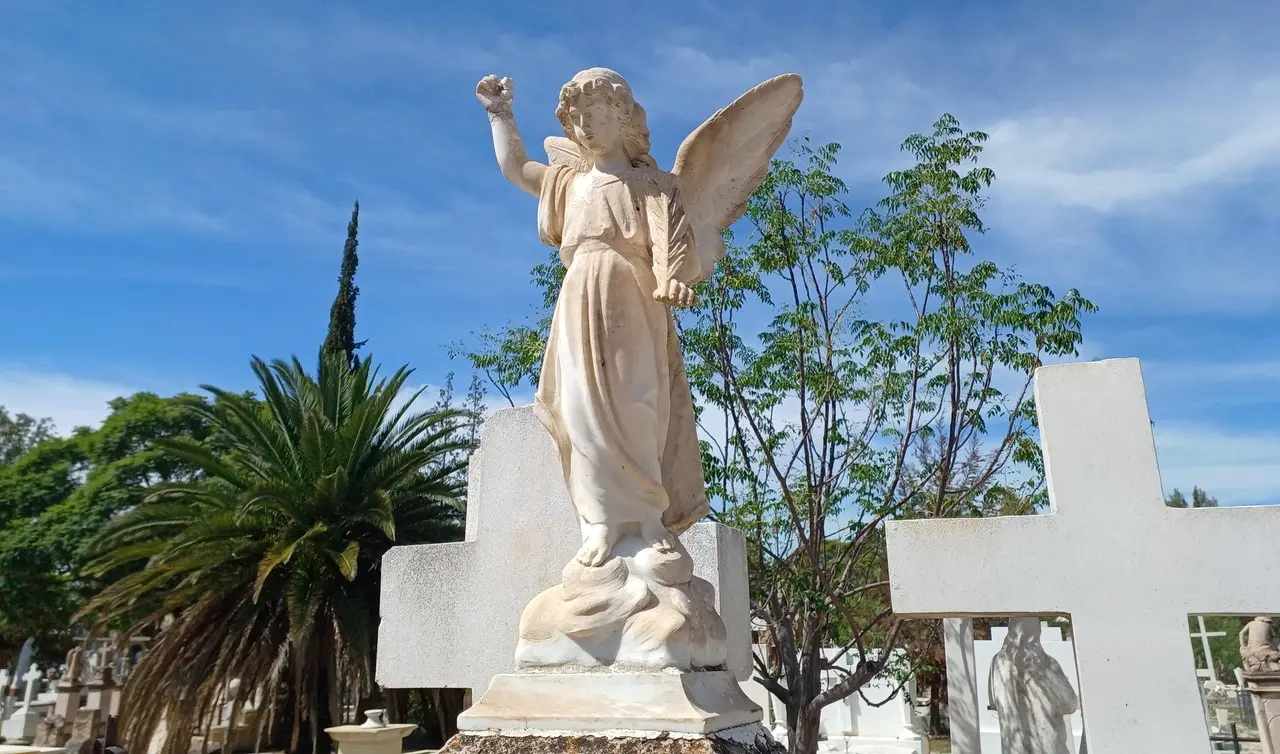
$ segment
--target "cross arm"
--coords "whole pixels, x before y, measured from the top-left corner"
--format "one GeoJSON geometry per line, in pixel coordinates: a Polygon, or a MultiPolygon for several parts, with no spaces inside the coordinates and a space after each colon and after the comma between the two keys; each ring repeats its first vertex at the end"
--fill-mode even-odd
{"type": "Polygon", "coordinates": [[[1056,589],[1044,588],[1061,580],[1062,568],[1049,553],[1056,549],[1058,522],[1052,514],[993,518],[931,519],[888,522],[887,527],[891,600],[895,613],[902,617],[931,617],[1039,615],[1069,612],[1056,589]]]}

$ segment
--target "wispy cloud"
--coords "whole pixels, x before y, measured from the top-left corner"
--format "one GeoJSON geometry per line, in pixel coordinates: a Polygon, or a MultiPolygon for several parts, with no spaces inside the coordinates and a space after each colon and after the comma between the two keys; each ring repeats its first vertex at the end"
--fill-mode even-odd
{"type": "Polygon", "coordinates": [[[59,372],[42,371],[13,366],[0,366],[0,404],[12,413],[25,413],[38,418],[51,417],[59,434],[68,435],[75,428],[81,426],[96,427],[110,413],[109,402],[114,398],[132,394],[135,390],[125,386],[77,377],[59,372]]]}

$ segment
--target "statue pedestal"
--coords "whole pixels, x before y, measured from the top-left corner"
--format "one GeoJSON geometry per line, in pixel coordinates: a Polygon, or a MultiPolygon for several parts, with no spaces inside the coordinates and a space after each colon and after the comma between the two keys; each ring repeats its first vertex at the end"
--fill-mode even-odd
{"type": "Polygon", "coordinates": [[[448,741],[439,754],[563,754],[568,751],[577,754],[785,754],[786,749],[775,741],[759,722],[706,734],[651,733],[647,735],[638,732],[552,733],[530,733],[524,734],[461,732],[448,741]]]}
{"type": "Polygon", "coordinates": [[[1280,672],[1269,672],[1257,673],[1245,672],[1244,676],[1248,690],[1253,701],[1259,732],[1265,754],[1280,754],[1280,714],[1280,672]]]}
{"type": "Polygon", "coordinates": [[[748,698],[729,671],[677,672],[600,672],[585,673],[555,672],[505,674],[496,676],[483,696],[473,706],[458,716],[459,731],[522,735],[543,732],[587,733],[605,731],[704,735],[761,721],[762,709],[748,698]]]}

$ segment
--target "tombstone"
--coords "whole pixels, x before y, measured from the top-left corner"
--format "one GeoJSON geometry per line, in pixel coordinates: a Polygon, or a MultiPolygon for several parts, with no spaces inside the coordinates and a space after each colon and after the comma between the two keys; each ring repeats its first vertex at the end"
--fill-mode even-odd
{"type": "Polygon", "coordinates": [[[92,742],[103,734],[106,717],[98,708],[83,707],[76,712],[73,719],[70,739],[67,745],[68,750],[71,751],[76,742],[92,742]]]}
{"type": "MultiPolygon", "coordinates": [[[[860,692],[825,707],[822,714],[822,729],[826,739],[820,746],[820,750],[837,754],[926,754],[928,747],[925,733],[911,701],[915,694],[914,684],[910,679],[900,689],[898,681],[881,673],[863,686],[860,692]]],[[[833,685],[853,671],[857,663],[857,655],[851,652],[824,648],[824,653],[845,669],[845,673],[829,670],[824,673],[823,688],[833,685]]]]}
{"type": "Polygon", "coordinates": [[[120,690],[110,666],[102,664],[84,687],[85,707],[100,710],[103,716],[118,714],[120,699],[120,690]]]}
{"type": "MultiPolygon", "coordinates": [[[[857,693],[824,707],[821,714],[819,753],[828,754],[926,754],[928,746],[922,723],[911,701],[915,695],[914,681],[909,681],[899,690],[897,680],[879,674],[864,686],[861,695],[857,693]]],[[[764,710],[763,724],[770,729],[776,740],[785,745],[787,738],[785,705],[761,684],[753,679],[741,685],[749,698],[764,710]]],[[[839,669],[828,669],[822,672],[821,685],[823,690],[835,684],[857,665],[856,654],[836,648],[823,648],[824,658],[839,669]]],[[[754,649],[763,656],[764,647],[758,644],[754,649]]]]}
{"type": "MultiPolygon", "coordinates": [[[[470,461],[466,537],[464,542],[394,547],[384,555],[376,682],[385,688],[468,688],[477,699],[493,677],[513,670],[521,611],[533,597],[561,580],[561,571],[582,545],[581,534],[551,437],[528,406],[501,410],[485,421],[482,442],[470,461]]],[[[728,635],[730,668],[740,681],[751,675],[751,642],[744,539],[740,532],[719,524],[703,522],[694,525],[679,538],[693,558],[694,574],[712,583],[728,635]]]]}
{"type": "Polygon", "coordinates": [[[7,741],[32,742],[37,732],[40,724],[53,704],[48,702],[40,702],[36,700],[42,674],[36,665],[32,664],[27,672],[22,677],[24,684],[24,697],[22,705],[16,708],[11,715],[0,727],[0,735],[7,741]]]}
{"type": "Polygon", "coordinates": [[[1051,509],[1050,514],[973,519],[940,519],[890,522],[887,533],[892,606],[900,617],[930,617],[1071,615],[1085,728],[1093,752],[1201,753],[1209,735],[1193,673],[1194,657],[1186,635],[1189,615],[1262,614],[1275,609],[1280,594],[1238,574],[1248,563],[1189,560],[1185,553],[1197,551],[1234,552],[1265,560],[1280,539],[1280,507],[1167,508],[1164,501],[1140,367],[1135,359],[1041,367],[1036,374],[1036,398],[1051,509]],[[982,570],[957,566],[981,563],[982,570]]]}
{"type": "MultiPolygon", "coordinates": [[[[779,728],[785,734],[786,726],[786,711],[780,700],[755,679],[753,674],[749,679],[742,681],[741,686],[745,694],[764,711],[762,723],[768,728],[772,730],[779,728]]],[[[762,644],[752,644],[753,655],[764,658],[768,656],[769,648],[762,644]]],[[[785,686],[785,679],[779,679],[781,683],[785,686]]]]}
{"type": "Polygon", "coordinates": [[[55,695],[52,709],[41,726],[36,741],[36,745],[53,746],[65,746],[71,737],[74,718],[80,707],[82,666],[80,657],[81,649],[77,647],[68,652],[63,672],[55,685],[55,695]]]}

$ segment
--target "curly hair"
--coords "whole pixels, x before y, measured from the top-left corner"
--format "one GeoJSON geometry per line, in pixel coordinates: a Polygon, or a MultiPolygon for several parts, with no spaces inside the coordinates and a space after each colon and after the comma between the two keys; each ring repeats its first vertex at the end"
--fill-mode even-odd
{"type": "Polygon", "coordinates": [[[620,74],[608,68],[597,67],[581,71],[561,88],[556,115],[567,137],[581,148],[584,160],[591,160],[590,154],[577,140],[569,115],[569,109],[581,97],[602,98],[618,116],[622,126],[624,150],[635,167],[656,167],[656,163],[650,154],[650,139],[645,110],[636,102],[629,86],[620,74]]]}

